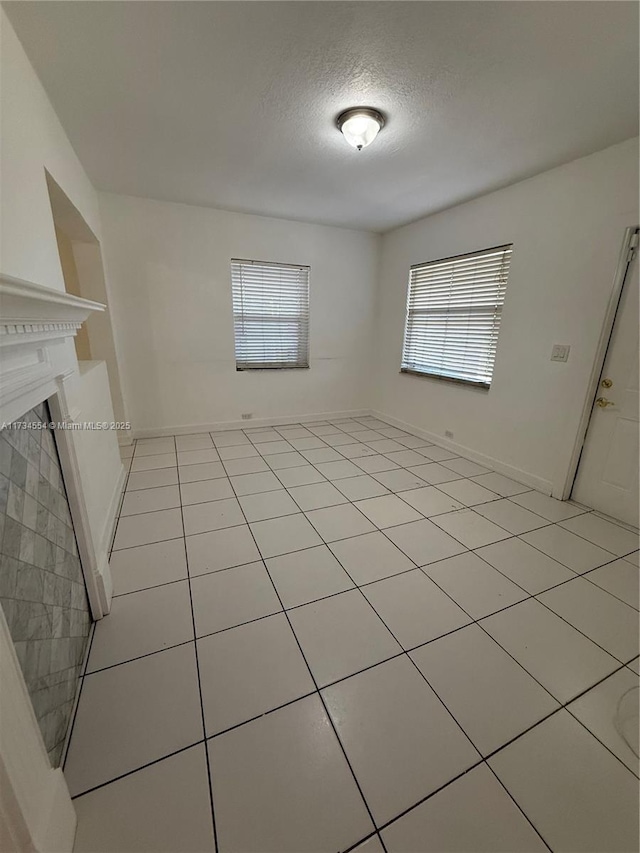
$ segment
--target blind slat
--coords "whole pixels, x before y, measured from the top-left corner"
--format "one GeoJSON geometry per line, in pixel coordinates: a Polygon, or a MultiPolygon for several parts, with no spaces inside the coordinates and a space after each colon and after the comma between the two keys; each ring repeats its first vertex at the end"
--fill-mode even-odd
{"type": "Polygon", "coordinates": [[[305,266],[233,259],[231,263],[235,341],[236,369],[262,368],[281,368],[308,367],[309,331],[309,267],[305,266]]]}
{"type": "Polygon", "coordinates": [[[413,266],[410,271],[404,341],[401,370],[432,375],[469,382],[489,387],[492,379],[500,322],[512,252],[512,244],[491,249],[413,266]]]}

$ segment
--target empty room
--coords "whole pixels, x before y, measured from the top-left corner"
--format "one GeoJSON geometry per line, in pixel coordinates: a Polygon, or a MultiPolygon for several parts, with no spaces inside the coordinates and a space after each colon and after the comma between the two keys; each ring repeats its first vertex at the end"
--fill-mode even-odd
{"type": "Polygon", "coordinates": [[[639,853],[639,69],[639,2],[601,0],[308,0],[13,0],[0,7],[0,850],[17,853],[639,853]]]}

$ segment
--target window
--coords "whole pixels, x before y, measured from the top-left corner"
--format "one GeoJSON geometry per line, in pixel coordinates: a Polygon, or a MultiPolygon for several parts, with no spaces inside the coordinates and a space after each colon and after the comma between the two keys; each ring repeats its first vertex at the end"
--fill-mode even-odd
{"type": "Polygon", "coordinates": [[[410,271],[405,332],[401,371],[459,381],[488,388],[491,382],[512,249],[512,244],[413,266],[410,271]]]}
{"type": "Polygon", "coordinates": [[[309,266],[232,259],[231,263],[235,338],[236,369],[309,368],[309,266]]]}

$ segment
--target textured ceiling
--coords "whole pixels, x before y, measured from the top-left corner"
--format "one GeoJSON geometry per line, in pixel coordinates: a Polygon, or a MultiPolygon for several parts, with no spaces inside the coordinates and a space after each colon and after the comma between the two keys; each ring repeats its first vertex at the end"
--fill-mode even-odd
{"type": "Polygon", "coordinates": [[[637,135],[638,129],[638,3],[605,2],[13,2],[3,4],[88,174],[97,187],[108,191],[356,228],[385,230],[637,135]],[[334,126],[335,115],[352,105],[371,105],[385,112],[389,121],[374,144],[361,153],[349,147],[334,126]]]}

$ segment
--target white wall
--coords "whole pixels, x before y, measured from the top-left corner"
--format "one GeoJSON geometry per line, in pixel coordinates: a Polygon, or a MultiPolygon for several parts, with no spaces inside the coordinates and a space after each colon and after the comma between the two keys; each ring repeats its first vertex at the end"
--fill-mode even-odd
{"type": "MultiPolygon", "coordinates": [[[[71,200],[95,235],[100,238],[101,231],[97,195],[62,128],[59,121],[4,12],[0,10],[1,65],[0,112],[2,119],[0,127],[0,266],[3,273],[58,290],[65,290],[46,179],[46,169],[71,200]]],[[[103,546],[104,506],[110,505],[121,481],[122,467],[118,456],[116,432],[101,432],[95,441],[101,445],[101,454],[114,462],[107,470],[99,459],[87,457],[81,473],[86,489],[87,505],[96,552],[106,561],[106,554],[100,554],[103,546]]],[[[72,339],[67,340],[60,370],[76,371],[68,381],[70,404],[82,412],[87,410],[77,369],[77,359],[72,339]]],[[[111,409],[111,402],[107,399],[105,407],[111,409]]],[[[95,409],[93,398],[89,404],[95,409]]]]}
{"type": "Polygon", "coordinates": [[[382,242],[377,311],[375,409],[440,437],[450,429],[456,443],[499,462],[508,471],[550,491],[560,489],[566,476],[625,227],[638,224],[638,139],[634,139],[386,234],[382,242]],[[408,274],[412,264],[511,242],[514,247],[492,386],[489,391],[399,373],[402,348],[408,274]],[[553,343],[569,344],[572,350],[567,364],[549,361],[553,343]]]}
{"type": "Polygon", "coordinates": [[[101,236],[96,194],[63,130],[47,96],[29,62],[5,13],[0,10],[0,30],[2,69],[2,84],[0,88],[1,138],[0,163],[0,212],[1,216],[0,261],[3,273],[64,291],[64,283],[57,248],[45,173],[46,168],[77,207],[96,236],[101,236]]]}
{"type": "Polygon", "coordinates": [[[368,233],[102,193],[100,198],[105,265],[110,284],[111,305],[123,371],[122,381],[127,409],[136,431],[195,430],[204,426],[239,420],[242,413],[252,413],[256,420],[367,408],[370,404],[370,348],[372,344],[378,237],[368,233]],[[310,370],[235,372],[230,266],[231,257],[310,264],[310,370]]]}
{"type": "MultiPolygon", "coordinates": [[[[78,277],[80,291],[79,296],[108,305],[106,312],[97,312],[89,316],[84,326],[87,334],[87,340],[91,347],[91,358],[104,360],[109,381],[110,399],[116,421],[125,421],[126,417],[120,382],[120,369],[115,344],[115,338],[103,266],[101,248],[98,243],[72,241],[73,258],[78,277]]],[[[130,443],[132,437],[127,433],[119,433],[118,437],[122,443],[130,443]]]]}

